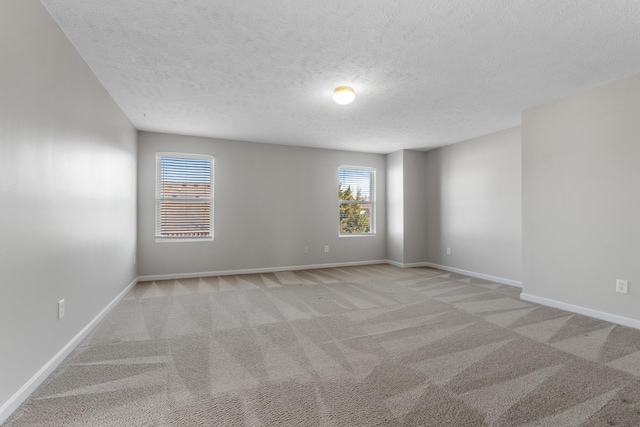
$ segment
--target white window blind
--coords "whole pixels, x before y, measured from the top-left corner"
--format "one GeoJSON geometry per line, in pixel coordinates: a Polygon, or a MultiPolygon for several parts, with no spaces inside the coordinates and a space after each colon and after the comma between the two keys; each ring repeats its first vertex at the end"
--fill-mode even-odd
{"type": "Polygon", "coordinates": [[[156,214],[156,238],[161,240],[186,239],[212,239],[213,235],[213,157],[197,155],[168,153],[157,153],[156,214]]]}
{"type": "Polygon", "coordinates": [[[375,233],[375,169],[362,167],[348,166],[341,166],[338,170],[339,227],[339,235],[367,235],[375,233]]]}

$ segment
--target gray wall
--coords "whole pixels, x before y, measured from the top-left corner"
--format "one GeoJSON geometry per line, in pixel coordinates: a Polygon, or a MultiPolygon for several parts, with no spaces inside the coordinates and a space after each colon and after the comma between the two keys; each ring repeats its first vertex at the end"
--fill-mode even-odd
{"type": "Polygon", "coordinates": [[[427,152],[425,164],[427,234],[426,239],[426,261],[436,264],[518,282],[522,281],[522,180],[520,128],[514,128],[427,152]],[[446,247],[451,248],[451,255],[446,254],[446,247]]]}
{"type": "Polygon", "coordinates": [[[386,202],[387,214],[387,246],[386,251],[387,259],[399,263],[404,263],[404,169],[403,162],[404,158],[403,151],[397,151],[386,156],[387,194],[386,202]]]}
{"type": "Polygon", "coordinates": [[[401,150],[387,155],[387,228],[388,232],[387,249],[387,255],[388,259],[400,264],[420,263],[426,261],[426,221],[425,217],[427,205],[425,189],[425,173],[424,162],[425,152],[409,150],[401,150]]]}
{"type": "Polygon", "coordinates": [[[2,227],[0,242],[0,406],[6,402],[136,277],[134,265],[136,222],[136,132],[39,2],[35,0],[2,0],[0,4],[0,167],[0,223],[2,227]],[[57,321],[57,301],[64,298],[66,302],[66,317],[57,321]]]}
{"type": "Polygon", "coordinates": [[[531,295],[633,319],[640,320],[640,167],[640,74],[586,92],[527,110],[523,114],[523,191],[524,293],[531,295]],[[616,278],[629,280],[629,295],[615,294],[616,278]]]}
{"type": "Polygon", "coordinates": [[[171,274],[186,274],[377,260],[386,258],[385,171],[385,157],[381,155],[265,144],[163,134],[140,132],[138,158],[138,247],[140,276],[153,276],[171,274]],[[155,242],[154,233],[155,201],[155,154],[162,151],[188,153],[209,154],[215,156],[214,187],[214,242],[155,242]],[[376,168],[377,188],[377,232],[375,236],[353,237],[338,237],[337,169],[341,165],[367,166],[376,168]],[[324,245],[330,245],[329,254],[323,251],[324,245]],[[303,254],[304,245],[309,247],[309,254],[303,254]]]}
{"type": "Polygon", "coordinates": [[[404,198],[404,252],[403,256],[405,264],[419,263],[424,262],[427,258],[427,222],[425,219],[428,203],[425,188],[426,176],[425,159],[428,153],[420,151],[403,150],[404,198]]]}

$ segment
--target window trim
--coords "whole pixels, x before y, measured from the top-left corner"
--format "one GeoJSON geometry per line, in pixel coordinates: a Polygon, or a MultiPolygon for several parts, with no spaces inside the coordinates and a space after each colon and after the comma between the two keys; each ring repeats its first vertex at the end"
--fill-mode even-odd
{"type": "Polygon", "coordinates": [[[370,232],[366,233],[354,233],[344,234],[340,233],[340,227],[338,226],[338,237],[342,238],[343,237],[347,238],[356,237],[367,237],[376,236],[376,212],[377,208],[376,195],[376,168],[368,166],[340,165],[337,170],[337,184],[340,184],[340,169],[348,169],[366,171],[370,172],[370,200],[365,203],[361,203],[364,201],[350,200],[342,200],[338,199],[338,225],[340,224],[340,206],[343,204],[371,204],[370,221],[370,232]]]}
{"type": "Polygon", "coordinates": [[[215,158],[213,155],[173,152],[156,152],[156,173],[155,180],[156,184],[154,218],[154,235],[156,243],[171,242],[202,242],[214,240],[214,193],[215,158]],[[161,165],[160,160],[163,158],[176,158],[185,159],[206,160],[210,161],[210,192],[209,196],[210,210],[210,223],[209,236],[201,237],[171,237],[159,235],[159,209],[161,196],[160,185],[160,171],[161,165]]]}

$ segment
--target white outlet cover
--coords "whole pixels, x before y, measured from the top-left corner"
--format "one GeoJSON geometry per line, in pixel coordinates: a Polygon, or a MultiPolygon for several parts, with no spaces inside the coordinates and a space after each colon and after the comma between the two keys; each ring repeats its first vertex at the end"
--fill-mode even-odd
{"type": "Polygon", "coordinates": [[[65,300],[63,299],[59,301],[58,302],[58,320],[62,319],[64,317],[65,313],[65,300]]]}
{"type": "Polygon", "coordinates": [[[628,293],[628,282],[627,280],[617,279],[616,282],[616,292],[626,294],[628,293]]]}

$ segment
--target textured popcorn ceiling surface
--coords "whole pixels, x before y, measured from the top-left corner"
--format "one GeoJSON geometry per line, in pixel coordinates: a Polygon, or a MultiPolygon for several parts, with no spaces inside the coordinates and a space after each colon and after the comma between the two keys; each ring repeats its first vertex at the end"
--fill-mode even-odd
{"type": "Polygon", "coordinates": [[[386,153],[402,149],[423,149],[440,146],[519,125],[521,110],[626,76],[640,72],[640,0],[433,0],[41,0],[47,9],[134,125],[143,130],[262,142],[386,153]],[[356,90],[356,101],[342,107],[331,100],[333,87],[350,84],[356,90]]]}

